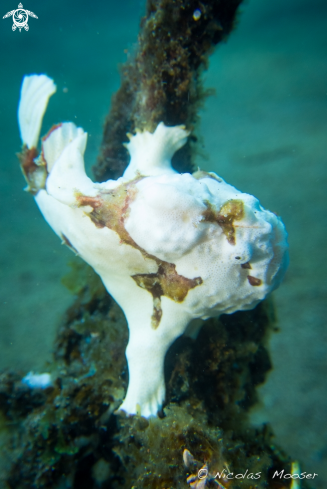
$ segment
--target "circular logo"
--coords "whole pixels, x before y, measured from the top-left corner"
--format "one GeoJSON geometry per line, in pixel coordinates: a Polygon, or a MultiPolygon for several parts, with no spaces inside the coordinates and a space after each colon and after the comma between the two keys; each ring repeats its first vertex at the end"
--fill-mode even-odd
{"type": "Polygon", "coordinates": [[[30,16],[31,17],[38,19],[38,17],[32,12],[23,8],[23,6],[20,2],[16,10],[8,11],[3,17],[3,19],[7,18],[12,17],[13,21],[12,28],[13,32],[17,30],[18,27],[20,33],[23,28],[27,31],[29,30],[28,21],[30,16]]]}
{"type": "Polygon", "coordinates": [[[204,467],[205,468],[201,468],[198,472],[198,478],[201,479],[205,479],[208,475],[208,469],[204,467]]]}
{"type": "Polygon", "coordinates": [[[13,21],[17,28],[18,27],[20,29],[24,27],[27,24],[28,20],[28,16],[27,12],[23,9],[16,9],[13,15],[13,21]]]}

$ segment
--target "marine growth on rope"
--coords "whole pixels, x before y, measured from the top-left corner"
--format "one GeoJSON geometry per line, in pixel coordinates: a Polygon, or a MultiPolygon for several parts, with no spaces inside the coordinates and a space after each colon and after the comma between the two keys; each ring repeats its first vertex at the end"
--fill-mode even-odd
{"type": "Polygon", "coordinates": [[[18,117],[23,149],[20,156],[21,164],[30,191],[46,220],[60,238],[98,272],[107,289],[124,311],[129,326],[129,341],[126,351],[129,373],[129,384],[126,396],[120,408],[129,414],[156,415],[165,401],[164,360],[168,347],[182,334],[196,335],[203,319],[253,307],[280,284],[287,266],[287,234],[280,218],[263,208],[255,197],[239,191],[214,173],[199,171],[192,174],[179,174],[171,167],[171,159],[175,152],[184,145],[189,134],[183,126],[167,127],[161,122],[153,134],[145,131],[128,136],[130,140],[126,145],[131,157],[129,165],[122,177],[99,184],[87,177],[84,167],[84,153],[88,135],[72,123],[64,123],[54,126],[43,139],[40,153],[36,150],[43,117],[49,99],[56,89],[53,81],[44,75],[25,76],[22,86],[18,117]]]}

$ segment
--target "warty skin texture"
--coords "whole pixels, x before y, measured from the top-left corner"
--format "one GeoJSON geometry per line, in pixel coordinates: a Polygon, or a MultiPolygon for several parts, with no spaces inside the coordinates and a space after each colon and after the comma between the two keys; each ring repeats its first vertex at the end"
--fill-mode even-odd
{"type": "Polygon", "coordinates": [[[107,289],[124,311],[129,326],[129,341],[126,351],[129,373],[129,384],[125,399],[120,408],[129,414],[156,415],[165,400],[164,361],[168,348],[182,334],[196,335],[203,319],[240,310],[251,309],[281,282],[288,263],[286,232],[282,221],[272,213],[263,209],[256,198],[237,190],[215,174],[198,171],[193,174],[179,174],[171,167],[171,159],[175,152],[185,144],[189,133],[181,126],[167,127],[161,122],[153,134],[137,132],[126,146],[131,156],[130,164],[121,178],[98,184],[91,181],[84,172],[84,156],[87,134],[72,123],[65,123],[54,126],[42,141],[42,151],[37,159],[35,149],[43,116],[49,98],[55,90],[54,82],[44,75],[34,75],[24,78],[19,108],[19,123],[23,146],[21,161],[23,172],[43,216],[59,237],[90,265],[100,276],[107,289]]]}

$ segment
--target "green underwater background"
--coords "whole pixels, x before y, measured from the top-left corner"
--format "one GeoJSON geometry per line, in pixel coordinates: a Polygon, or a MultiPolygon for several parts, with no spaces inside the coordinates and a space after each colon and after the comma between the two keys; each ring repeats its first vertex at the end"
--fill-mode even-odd
{"type": "MultiPolygon", "coordinates": [[[[0,19],[0,46],[1,46],[0,161],[1,239],[0,239],[0,444],[6,449],[0,452],[0,487],[187,487],[181,455],[187,441],[191,452],[202,455],[194,438],[188,432],[193,430],[199,434],[199,444],[210,459],[222,449],[219,443],[221,422],[228,446],[233,449],[233,420],[229,419],[241,387],[232,375],[229,377],[227,360],[219,368],[234,386],[228,409],[221,407],[221,419],[213,406],[217,397],[207,386],[203,408],[199,409],[194,399],[202,399],[199,392],[202,370],[215,368],[207,360],[211,354],[204,335],[209,336],[218,348],[210,362],[219,362],[226,346],[237,353],[238,342],[247,344],[231,315],[218,324],[209,323],[197,344],[180,344],[169,354],[179,358],[168,387],[170,400],[180,400],[168,409],[184,439],[170,440],[172,426],[159,419],[148,426],[141,420],[122,420],[116,440],[92,441],[96,447],[97,456],[84,455],[91,467],[95,486],[79,467],[79,478],[73,482],[74,474],[64,475],[83,448],[82,434],[79,433],[80,447],[71,443],[66,423],[76,423],[90,409],[92,421],[105,414],[99,408],[105,387],[114,401],[122,397],[127,378],[114,378],[114,373],[124,370],[124,344],[128,332],[121,311],[110,301],[97,278],[75,260],[69,249],[63,246],[41,216],[31,196],[21,190],[25,186],[16,155],[21,146],[16,115],[20,86],[24,74],[44,73],[54,79],[58,91],[50,102],[43,123],[43,135],[55,122],[71,121],[89,132],[86,159],[90,176],[102,139],[103,122],[109,109],[111,97],[121,84],[118,66],[126,61],[127,52],[132,52],[138,35],[140,19],[146,9],[143,1],[112,2],[58,1],[54,3],[32,0],[23,7],[34,12],[39,19],[29,18],[29,32],[12,31],[12,18],[0,19]],[[66,404],[57,406],[58,417],[43,419],[41,439],[49,441],[46,464],[53,464],[58,474],[55,485],[48,476],[40,482],[22,466],[31,467],[33,464],[26,454],[34,449],[26,442],[22,457],[18,445],[25,435],[16,438],[13,450],[12,434],[24,426],[25,419],[46,402],[54,402],[55,392],[36,398],[18,390],[19,380],[30,371],[43,372],[52,364],[55,352],[55,368],[61,372],[66,361],[67,369],[63,390],[69,393],[66,404]],[[95,307],[98,312],[96,330],[103,343],[91,351],[87,342],[77,350],[86,358],[85,372],[74,356],[75,346],[89,335],[89,323],[78,324],[80,312],[90,318],[95,307]],[[147,471],[153,473],[158,466],[163,473],[181,473],[184,483],[174,481],[174,474],[167,486],[153,481],[153,486],[136,467],[144,465],[146,450],[153,450],[147,471]],[[99,379],[90,393],[92,382],[84,390],[73,394],[68,375],[82,378],[93,377],[93,367],[99,379]],[[181,406],[185,400],[182,394],[194,377],[196,383],[187,424],[181,406]],[[50,461],[52,428],[64,419],[63,430],[58,430],[55,451],[59,459],[50,461]],[[177,458],[169,470],[169,457],[157,440],[159,429],[177,458]],[[10,459],[18,460],[17,479],[3,476],[10,459]],[[110,385],[106,385],[107,366],[101,352],[106,347],[111,358],[110,385]],[[75,412],[75,406],[82,405],[89,395],[97,403],[75,412]],[[109,461],[99,448],[102,442],[113,454],[109,461]],[[134,466],[129,479],[121,467],[134,466]],[[211,412],[211,420],[207,428],[205,416],[211,412]],[[136,449],[129,436],[138,437],[136,449]],[[116,325],[110,330],[107,320],[116,325]],[[73,260],[73,272],[67,264],[73,260]]],[[[275,435],[274,442],[287,455],[268,455],[272,459],[285,460],[285,470],[292,459],[299,461],[302,470],[320,475],[306,487],[323,488],[327,482],[327,263],[325,259],[327,196],[327,3],[320,0],[248,1],[241,5],[237,25],[225,43],[219,44],[209,58],[209,68],[203,74],[204,87],[216,92],[206,99],[200,112],[200,153],[195,162],[203,171],[214,171],[230,184],[257,197],[265,208],[275,212],[283,219],[289,234],[290,267],[280,288],[272,294],[272,302],[242,320],[258,344],[268,347],[272,368],[266,377],[270,365],[265,353],[255,359],[258,369],[255,374],[245,367],[244,371],[253,384],[247,391],[249,404],[242,406],[246,411],[257,400],[253,389],[258,385],[259,401],[249,415],[255,427],[269,423],[275,435]]],[[[2,16],[18,6],[11,0],[1,1],[2,16]]],[[[258,428],[257,442],[264,446],[270,435],[258,428]]],[[[248,456],[245,449],[236,456],[241,468],[248,456]]],[[[109,418],[102,422],[116,433],[118,428],[109,418]]],[[[262,463],[269,467],[268,457],[262,463]]]]}

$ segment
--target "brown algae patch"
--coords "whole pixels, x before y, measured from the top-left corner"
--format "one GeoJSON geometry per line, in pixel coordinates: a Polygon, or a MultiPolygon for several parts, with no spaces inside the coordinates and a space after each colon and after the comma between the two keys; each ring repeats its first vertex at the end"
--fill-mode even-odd
{"type": "Polygon", "coordinates": [[[162,314],[161,305],[161,296],[165,296],[179,303],[183,302],[189,290],[203,283],[201,276],[193,279],[189,279],[176,273],[176,265],[162,261],[156,273],[146,274],[139,274],[131,276],[139,286],[147,290],[152,294],[154,302],[154,309],[151,321],[152,326],[155,330],[159,325],[162,314]]]}
{"type": "Polygon", "coordinates": [[[219,182],[220,184],[222,181],[222,179],[218,177],[215,173],[211,172],[201,171],[203,170],[199,170],[195,172],[191,175],[197,180],[200,180],[204,178],[210,178],[219,182]]]}
{"type": "Polygon", "coordinates": [[[35,160],[38,155],[37,149],[33,146],[30,150],[26,145],[24,145],[22,151],[17,154],[20,164],[21,169],[28,186],[26,190],[30,192],[32,195],[36,195],[38,191],[45,188],[45,185],[48,174],[45,164],[41,163],[39,164],[35,163],[35,160]]]}
{"type": "Polygon", "coordinates": [[[219,211],[216,211],[210,202],[205,202],[208,208],[203,212],[204,222],[216,222],[222,228],[223,232],[227,238],[228,242],[234,246],[236,242],[235,237],[235,232],[234,221],[241,220],[244,216],[244,205],[243,201],[237,199],[233,199],[228,201],[221,207],[219,211]]]}
{"type": "Polygon", "coordinates": [[[261,279],[254,277],[250,275],[248,275],[247,278],[251,286],[260,286],[262,283],[261,279]]]}

